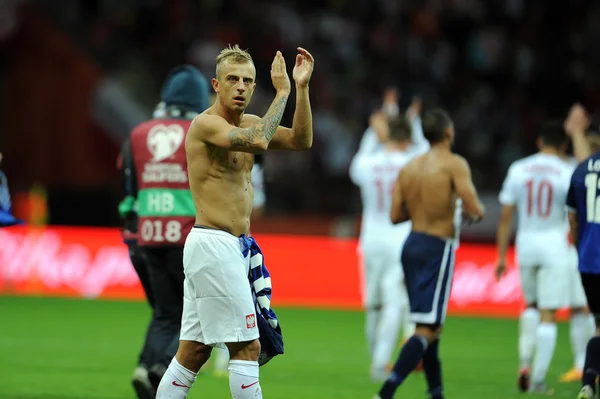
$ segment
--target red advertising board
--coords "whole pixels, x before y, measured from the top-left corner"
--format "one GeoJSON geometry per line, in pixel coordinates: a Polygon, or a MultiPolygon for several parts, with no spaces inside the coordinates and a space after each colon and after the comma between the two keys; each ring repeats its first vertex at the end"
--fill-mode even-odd
{"type": "MultiPolygon", "coordinates": [[[[118,229],[63,227],[36,229],[24,227],[0,228],[0,295],[36,295],[126,299],[143,299],[143,293],[135,272],[130,263],[126,246],[122,243],[118,229]]],[[[356,239],[340,239],[324,237],[272,235],[257,235],[256,238],[265,255],[265,261],[273,280],[273,305],[278,306],[320,307],[360,309],[361,305],[361,274],[356,249],[356,239]]],[[[518,315],[523,305],[517,269],[511,263],[507,275],[499,283],[493,278],[495,251],[494,246],[463,243],[457,251],[454,282],[450,300],[449,313],[509,317],[518,315]]]]}

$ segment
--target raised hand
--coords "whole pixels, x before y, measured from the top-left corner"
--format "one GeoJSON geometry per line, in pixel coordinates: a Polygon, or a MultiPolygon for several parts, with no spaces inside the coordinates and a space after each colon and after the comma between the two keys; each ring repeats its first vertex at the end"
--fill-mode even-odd
{"type": "Polygon", "coordinates": [[[407,110],[406,111],[406,116],[410,119],[414,118],[415,117],[420,117],[422,108],[422,101],[420,97],[416,96],[412,98],[412,100],[411,104],[407,110]]]}
{"type": "Polygon", "coordinates": [[[564,128],[567,134],[567,135],[571,136],[575,133],[583,133],[588,127],[590,123],[590,119],[585,109],[581,104],[577,103],[572,106],[569,112],[568,116],[564,122],[564,128]]]}
{"type": "Polygon", "coordinates": [[[380,143],[384,143],[388,140],[389,136],[389,131],[388,116],[382,111],[375,111],[370,117],[369,122],[369,126],[375,130],[377,136],[380,143]]]}
{"type": "Polygon", "coordinates": [[[384,91],[383,100],[383,104],[385,105],[390,104],[397,105],[398,103],[398,99],[399,97],[397,89],[393,87],[389,87],[384,91]]]}
{"type": "Polygon", "coordinates": [[[289,95],[291,89],[291,85],[289,77],[287,73],[285,61],[281,52],[277,51],[276,55],[274,58],[271,69],[271,76],[273,85],[279,95],[289,95]]]}
{"type": "Polygon", "coordinates": [[[310,53],[306,50],[298,46],[298,51],[299,53],[296,58],[296,62],[293,71],[293,78],[297,85],[303,87],[307,87],[309,83],[313,71],[314,65],[314,59],[310,53]]]}
{"type": "Polygon", "coordinates": [[[399,95],[398,91],[393,87],[389,87],[384,91],[382,109],[385,114],[389,117],[394,117],[398,115],[399,111],[399,107],[398,103],[399,95]]]}

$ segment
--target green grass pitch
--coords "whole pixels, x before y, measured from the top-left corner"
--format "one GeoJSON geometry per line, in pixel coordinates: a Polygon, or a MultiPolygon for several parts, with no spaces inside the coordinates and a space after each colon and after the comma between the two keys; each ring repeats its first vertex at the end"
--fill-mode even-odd
{"type": "MultiPolygon", "coordinates": [[[[126,399],[135,397],[129,379],[134,368],[149,315],[149,309],[144,303],[33,298],[0,297],[0,399],[126,399]]],[[[265,399],[371,399],[379,386],[368,379],[368,356],[363,335],[363,314],[359,312],[294,309],[278,309],[286,341],[286,354],[277,358],[261,369],[261,383],[265,399]]],[[[516,391],[517,345],[517,321],[452,317],[448,321],[441,343],[441,353],[447,399],[512,399],[526,396],[516,391]]],[[[572,363],[567,324],[560,324],[558,348],[548,377],[548,384],[556,389],[555,398],[575,398],[580,385],[557,383],[560,372],[568,370],[572,363]]],[[[230,399],[227,379],[214,377],[209,370],[201,373],[189,397],[193,399],[230,399]]],[[[413,374],[397,393],[396,398],[426,398],[424,377],[420,374],[413,374]]]]}

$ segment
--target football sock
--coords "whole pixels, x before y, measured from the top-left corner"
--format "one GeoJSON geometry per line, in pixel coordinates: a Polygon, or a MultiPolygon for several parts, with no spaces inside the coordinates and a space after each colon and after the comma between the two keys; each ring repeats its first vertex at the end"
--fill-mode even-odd
{"type": "Polygon", "coordinates": [[[379,371],[384,370],[387,364],[390,360],[396,348],[401,321],[400,318],[401,312],[400,308],[391,306],[386,306],[381,313],[379,324],[376,330],[376,338],[374,348],[372,366],[373,370],[379,371]]]}
{"type": "Polygon", "coordinates": [[[519,321],[519,352],[520,368],[530,368],[535,349],[537,328],[540,320],[540,314],[538,310],[534,308],[527,308],[521,313],[519,321]]]}
{"type": "Polygon", "coordinates": [[[582,379],[582,384],[583,386],[587,385],[591,386],[596,393],[596,380],[600,374],[600,336],[595,336],[590,339],[587,345],[585,364],[584,369],[584,373],[582,379]]]}
{"type": "Polygon", "coordinates": [[[174,357],[167,370],[162,378],[157,391],[156,399],[185,399],[195,381],[197,374],[185,368],[174,357]]]}
{"type": "Polygon", "coordinates": [[[429,389],[428,390],[429,395],[433,398],[439,399],[443,398],[442,393],[443,391],[442,382],[441,363],[439,357],[439,339],[429,345],[423,356],[423,368],[429,389]]]}
{"type": "Polygon", "coordinates": [[[587,343],[590,337],[589,332],[589,323],[588,325],[589,316],[581,313],[574,313],[570,319],[570,336],[574,361],[574,367],[578,370],[583,370],[585,360],[587,343]]]}
{"type": "Polygon", "coordinates": [[[392,373],[379,392],[380,399],[392,399],[395,392],[400,385],[412,371],[416,368],[428,346],[426,338],[420,336],[414,335],[406,342],[402,349],[398,359],[393,368],[392,373]]]}
{"type": "Polygon", "coordinates": [[[227,349],[219,348],[215,348],[214,352],[216,352],[214,368],[216,370],[222,371],[226,371],[228,368],[229,360],[230,362],[229,352],[227,349]]]}
{"type": "Polygon", "coordinates": [[[376,336],[377,327],[379,323],[381,312],[380,310],[368,309],[366,313],[366,320],[365,331],[369,352],[370,355],[373,356],[375,348],[376,336]]]}
{"type": "Polygon", "coordinates": [[[233,399],[244,399],[257,398],[262,399],[262,392],[259,380],[259,366],[257,361],[235,360],[230,360],[229,371],[229,382],[231,394],[233,399]]]}
{"type": "Polygon", "coordinates": [[[531,376],[532,382],[538,384],[544,382],[548,370],[555,350],[557,335],[557,325],[554,323],[549,323],[543,322],[538,326],[537,333],[537,340],[535,354],[531,376]]]}

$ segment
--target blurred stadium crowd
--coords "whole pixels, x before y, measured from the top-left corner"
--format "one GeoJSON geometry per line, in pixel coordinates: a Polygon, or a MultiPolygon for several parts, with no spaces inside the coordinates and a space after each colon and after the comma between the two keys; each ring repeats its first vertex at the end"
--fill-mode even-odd
{"type": "MultiPolygon", "coordinates": [[[[278,48],[289,58],[299,44],[311,51],[317,62],[312,84],[315,143],[312,151],[294,154],[270,153],[264,162],[269,212],[356,213],[360,211],[358,192],[348,179],[348,167],[372,111],[380,105],[383,89],[391,85],[400,88],[402,107],[408,106],[413,95],[421,95],[425,108],[436,105],[450,109],[457,126],[456,150],[470,161],[476,184],[481,192],[496,194],[510,162],[535,150],[535,137],[541,124],[549,117],[564,117],[572,102],[581,101],[592,113],[600,107],[599,55],[600,37],[600,3],[587,0],[560,2],[541,0],[351,0],[253,0],[41,0],[3,1],[5,28],[0,33],[4,46],[19,32],[19,22],[26,19],[31,8],[49,17],[100,67],[104,75],[118,82],[148,114],[158,101],[158,87],[171,66],[185,62],[198,66],[207,76],[213,76],[214,59],[220,49],[231,42],[250,50],[256,64],[258,87],[250,111],[262,114],[272,99],[272,89],[268,73],[273,55],[278,48]]],[[[291,123],[292,112],[285,113],[285,123],[291,123]]],[[[19,174],[8,178],[18,186],[19,174]]],[[[17,157],[25,154],[4,154],[17,157]]]]}

